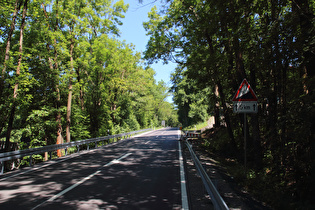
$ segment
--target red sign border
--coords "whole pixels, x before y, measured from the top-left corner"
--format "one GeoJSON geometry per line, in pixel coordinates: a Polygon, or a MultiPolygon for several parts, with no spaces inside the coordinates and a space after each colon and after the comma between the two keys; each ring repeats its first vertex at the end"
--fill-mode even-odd
{"type": "Polygon", "coordinates": [[[257,97],[250,85],[247,81],[248,80],[244,79],[238,89],[232,100],[233,101],[258,101],[257,97]],[[244,85],[248,85],[247,86],[252,95],[253,97],[254,95],[254,99],[236,99],[239,94],[241,90],[244,85]]]}

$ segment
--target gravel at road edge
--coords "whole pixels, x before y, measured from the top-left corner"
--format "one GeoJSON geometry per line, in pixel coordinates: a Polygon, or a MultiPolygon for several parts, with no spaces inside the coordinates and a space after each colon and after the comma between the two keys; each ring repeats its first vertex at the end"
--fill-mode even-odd
{"type": "MultiPolygon", "coordinates": [[[[238,209],[245,210],[253,209],[264,210],[270,210],[270,208],[265,205],[254,198],[249,194],[241,189],[239,187],[235,182],[232,177],[228,176],[224,168],[219,165],[215,159],[215,157],[212,157],[207,153],[201,150],[195,145],[193,144],[193,149],[207,173],[209,177],[226,203],[229,208],[234,210],[238,209]]],[[[185,145],[183,141],[182,143],[183,155],[185,163],[186,171],[187,187],[189,199],[190,207],[191,210],[196,210],[213,209],[213,204],[212,206],[211,200],[204,187],[201,179],[197,172],[192,159],[191,158],[188,148],[185,145]]]]}

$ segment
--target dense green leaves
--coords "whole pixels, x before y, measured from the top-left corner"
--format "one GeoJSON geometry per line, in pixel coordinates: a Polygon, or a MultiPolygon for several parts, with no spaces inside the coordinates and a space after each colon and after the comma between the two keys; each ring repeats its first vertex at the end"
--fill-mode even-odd
{"type": "Polygon", "coordinates": [[[162,120],[176,125],[177,121],[173,106],[166,99],[169,90],[163,82],[157,84],[154,78],[154,70],[144,65],[139,52],[135,52],[133,45],[117,40],[119,33],[118,26],[122,24],[122,19],[129,6],[122,1],[100,0],[80,0],[52,1],[40,0],[32,1],[19,0],[1,2],[0,25],[0,57],[1,78],[0,83],[0,114],[1,118],[0,129],[0,136],[1,142],[5,140],[6,133],[11,133],[9,139],[19,144],[20,149],[64,142],[63,137],[69,141],[74,140],[107,135],[161,125],[162,120]],[[23,5],[28,1],[28,9],[25,21],[23,41],[23,51],[19,52],[23,5]],[[13,120],[12,131],[8,132],[9,118],[13,120]],[[16,84],[18,84],[18,93],[13,95],[16,84]],[[20,61],[21,66],[18,73],[16,67],[20,61]],[[14,107],[14,112],[10,111],[14,107]]]}
{"type": "Polygon", "coordinates": [[[232,113],[231,100],[241,81],[246,77],[258,96],[260,107],[258,114],[249,116],[250,129],[246,131],[250,136],[248,144],[250,148],[249,156],[250,166],[259,172],[267,170],[266,177],[273,176],[280,184],[278,189],[286,189],[297,198],[305,197],[313,190],[308,184],[313,177],[314,160],[314,83],[315,53],[314,55],[315,24],[314,1],[207,1],[195,0],[191,1],[173,0],[167,10],[161,13],[154,8],[149,15],[150,20],[143,24],[150,38],[145,55],[150,63],[161,59],[165,62],[174,61],[178,63],[178,69],[173,75],[173,80],[174,101],[178,108],[178,112],[181,122],[186,125],[193,124],[197,119],[202,120],[202,116],[207,116],[204,111],[215,116],[217,124],[225,124],[233,150],[231,153],[241,152],[243,147],[243,117],[232,113]]]}

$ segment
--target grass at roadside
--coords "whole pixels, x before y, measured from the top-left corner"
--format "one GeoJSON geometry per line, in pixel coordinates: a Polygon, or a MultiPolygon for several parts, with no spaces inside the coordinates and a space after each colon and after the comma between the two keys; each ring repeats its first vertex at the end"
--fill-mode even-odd
{"type": "Polygon", "coordinates": [[[206,122],[202,122],[195,125],[187,126],[189,127],[184,127],[183,130],[200,130],[202,128],[206,127],[208,125],[207,120],[206,122]]]}

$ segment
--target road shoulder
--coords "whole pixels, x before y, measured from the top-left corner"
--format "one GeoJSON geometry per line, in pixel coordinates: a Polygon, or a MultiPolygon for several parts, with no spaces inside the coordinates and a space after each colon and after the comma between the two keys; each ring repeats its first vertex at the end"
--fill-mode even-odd
{"type": "MultiPolygon", "coordinates": [[[[207,173],[210,178],[216,187],[222,197],[230,209],[262,209],[260,210],[270,209],[254,198],[249,194],[245,191],[241,189],[233,179],[233,177],[229,176],[226,171],[225,168],[219,165],[218,161],[208,153],[197,146],[193,144],[193,148],[196,154],[207,173]]],[[[197,172],[187,147],[183,145],[183,155],[185,159],[186,163],[186,168],[187,184],[189,193],[189,197],[191,209],[196,209],[200,210],[207,209],[213,209],[212,205],[211,200],[204,187],[201,179],[197,172]]]]}

